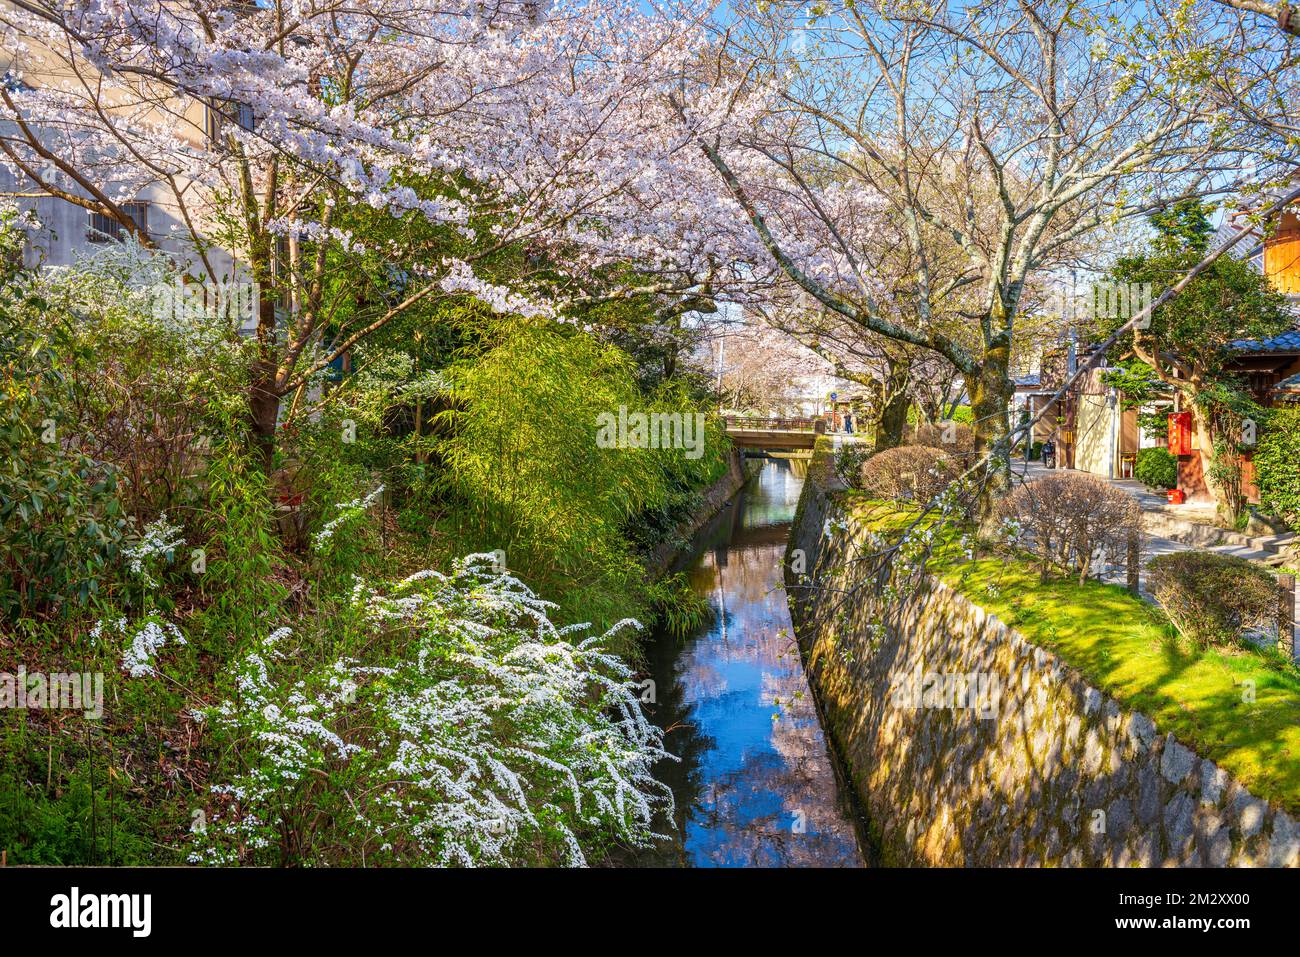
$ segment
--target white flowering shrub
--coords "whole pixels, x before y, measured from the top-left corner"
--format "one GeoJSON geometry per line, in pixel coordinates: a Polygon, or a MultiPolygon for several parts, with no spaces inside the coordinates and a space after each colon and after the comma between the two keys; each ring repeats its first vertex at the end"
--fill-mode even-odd
{"type": "Polygon", "coordinates": [[[175,645],[186,645],[186,640],[177,626],[171,622],[151,617],[139,623],[122,657],[121,667],[135,677],[142,677],[158,674],[157,661],[160,652],[169,640],[175,645]]]}
{"type": "Polygon", "coordinates": [[[89,641],[91,649],[97,649],[107,642],[121,643],[123,647],[119,667],[135,678],[141,678],[159,675],[158,655],[169,642],[174,646],[189,644],[178,626],[155,613],[151,613],[132,625],[125,616],[98,620],[89,632],[89,641]]]}
{"type": "Polygon", "coordinates": [[[160,558],[169,563],[174,559],[176,549],[185,544],[186,540],[181,535],[181,528],[168,523],[167,514],[163,513],[159,519],[147,524],[138,539],[122,549],[122,553],[132,574],[136,575],[145,587],[151,589],[157,587],[157,583],[150,573],[153,560],[160,558]]]}
{"type": "Polygon", "coordinates": [[[379,498],[386,488],[382,484],[363,498],[359,497],[348,502],[336,504],[337,514],[313,535],[311,542],[312,549],[318,553],[327,550],[338,529],[365,513],[379,498]]]}
{"type": "Polygon", "coordinates": [[[213,789],[213,805],[190,859],[194,863],[478,865],[558,861],[579,866],[614,840],[638,847],[650,841],[656,812],[671,811],[671,793],[650,771],[664,757],[661,731],[644,718],[630,669],[602,647],[615,631],[637,624],[627,620],[601,636],[580,637],[587,625],[558,628],[547,617],[551,607],[482,553],[457,562],[450,574],[424,571],[382,591],[358,580],[353,591],[352,651],[321,659],[315,643],[284,628],[266,636],[244,655],[234,670],[234,698],[199,715],[232,743],[239,771],[213,789]]]}

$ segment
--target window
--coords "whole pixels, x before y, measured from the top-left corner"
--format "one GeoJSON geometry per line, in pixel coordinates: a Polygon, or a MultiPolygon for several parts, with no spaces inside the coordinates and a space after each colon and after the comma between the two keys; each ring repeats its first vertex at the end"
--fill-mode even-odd
{"type": "Polygon", "coordinates": [[[251,105],[232,101],[212,100],[206,108],[207,136],[214,145],[220,145],[223,139],[226,124],[232,123],[247,131],[253,131],[255,127],[255,117],[251,105]]]}
{"type": "MultiPolygon", "coordinates": [[[[127,232],[116,219],[97,212],[90,212],[87,238],[89,242],[100,244],[122,240],[127,232]]],[[[137,226],[144,233],[148,233],[148,203],[141,201],[133,201],[120,204],[120,208],[137,226]]]]}

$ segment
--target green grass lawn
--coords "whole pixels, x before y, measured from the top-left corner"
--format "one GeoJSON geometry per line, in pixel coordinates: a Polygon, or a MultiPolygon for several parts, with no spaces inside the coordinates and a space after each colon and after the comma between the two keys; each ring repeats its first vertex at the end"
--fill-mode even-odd
{"type": "MultiPolygon", "coordinates": [[[[1246,647],[1197,648],[1177,634],[1160,611],[1119,586],[1061,578],[1042,583],[1036,566],[1026,555],[983,554],[968,562],[952,543],[950,531],[928,564],[930,570],[1035,643],[1054,652],[1123,705],[1154,717],[1162,733],[1170,732],[1203,756],[1216,762],[1257,795],[1300,811],[1300,672],[1275,652],[1246,647]],[[1254,701],[1246,701],[1252,681],[1254,701]]],[[[895,503],[873,501],[853,492],[841,498],[854,515],[882,535],[897,534],[917,515],[895,503]]]]}

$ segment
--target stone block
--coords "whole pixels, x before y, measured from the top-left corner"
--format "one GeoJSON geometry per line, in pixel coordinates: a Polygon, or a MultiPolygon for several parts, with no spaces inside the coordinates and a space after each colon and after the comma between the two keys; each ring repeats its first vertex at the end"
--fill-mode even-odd
{"type": "Polygon", "coordinates": [[[1165,806],[1163,815],[1165,835],[1170,855],[1182,860],[1190,847],[1193,837],[1193,814],[1195,803],[1191,795],[1183,791],[1175,794],[1165,806]]]}
{"type": "Polygon", "coordinates": [[[1143,752],[1150,748],[1157,736],[1157,729],[1153,720],[1142,713],[1135,713],[1130,716],[1128,724],[1128,736],[1130,744],[1136,752],[1143,752]]]}
{"type": "Polygon", "coordinates": [[[1231,803],[1231,819],[1242,840],[1248,840],[1260,832],[1266,819],[1267,809],[1266,803],[1255,797],[1243,788],[1236,789],[1234,800],[1231,803]]]}
{"type": "Polygon", "coordinates": [[[1268,852],[1268,863],[1274,867],[1295,867],[1300,853],[1300,828],[1289,814],[1280,811],[1274,816],[1268,852]]]}
{"type": "Polygon", "coordinates": [[[1166,738],[1161,758],[1160,770],[1163,777],[1172,784],[1179,784],[1186,778],[1196,765],[1197,758],[1194,752],[1178,743],[1171,732],[1166,738]]]}
{"type": "Polygon", "coordinates": [[[1201,804],[1209,806],[1217,806],[1221,803],[1225,789],[1229,781],[1228,774],[1208,759],[1201,763],[1201,804]]]}

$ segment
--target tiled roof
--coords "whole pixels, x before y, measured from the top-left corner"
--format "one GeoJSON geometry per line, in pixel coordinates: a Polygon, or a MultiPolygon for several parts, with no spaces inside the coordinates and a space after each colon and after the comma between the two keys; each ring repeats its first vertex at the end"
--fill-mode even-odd
{"type": "Polygon", "coordinates": [[[1300,400],[1300,372],[1281,381],[1274,386],[1273,390],[1273,394],[1281,398],[1292,400],[1300,400]]]}
{"type": "Polygon", "coordinates": [[[1253,353],[1271,353],[1300,352],[1300,330],[1291,330],[1265,340],[1238,340],[1231,343],[1232,347],[1239,351],[1253,353]]]}
{"type": "MultiPolygon", "coordinates": [[[[1263,250],[1257,232],[1246,236],[1228,251],[1228,255],[1239,260],[1249,260],[1254,258],[1263,250]]],[[[1236,221],[1234,217],[1229,216],[1224,219],[1210,240],[1209,251],[1216,251],[1227,243],[1241,228],[1242,224],[1236,221]]]]}

